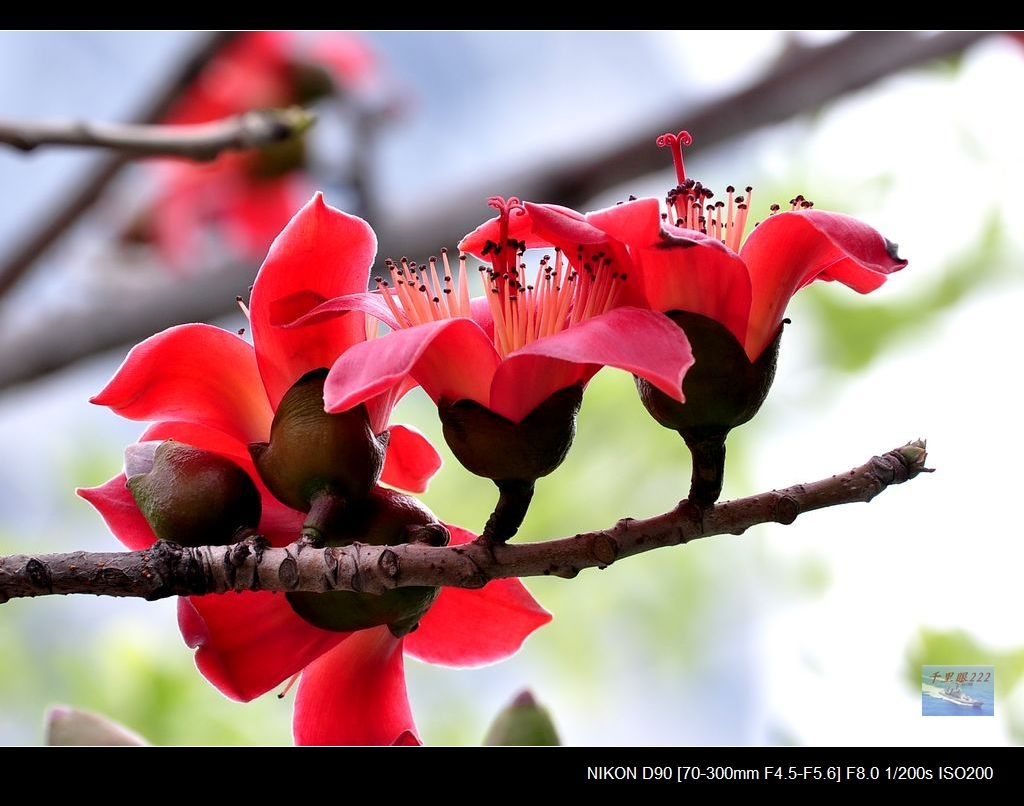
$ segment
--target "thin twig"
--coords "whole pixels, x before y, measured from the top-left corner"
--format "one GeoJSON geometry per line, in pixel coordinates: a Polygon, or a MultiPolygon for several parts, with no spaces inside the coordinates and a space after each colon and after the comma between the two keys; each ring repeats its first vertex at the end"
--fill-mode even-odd
{"type": "MultiPolygon", "coordinates": [[[[130,161],[130,157],[117,153],[98,162],[76,188],[63,195],[64,203],[50,214],[40,228],[31,232],[0,261],[0,296],[4,295],[26,272],[29,268],[73,223],[93,205],[108,185],[130,161]]],[[[239,32],[227,31],[210,34],[187,54],[180,65],[133,119],[142,124],[154,123],[165,116],[182,92],[202,70],[239,32]]]]}
{"type": "Polygon", "coordinates": [[[643,520],[624,518],[610,528],[540,543],[491,545],[482,541],[443,548],[414,543],[391,546],[352,545],[319,549],[297,542],[283,548],[269,548],[260,537],[231,545],[190,548],[161,541],[144,551],[112,553],[70,553],[0,558],[0,602],[17,597],[78,593],[140,597],[153,600],[175,595],[201,595],[234,591],[324,592],[338,590],[375,593],[406,586],[451,586],[477,589],[493,579],[550,575],[571,578],[587,567],[606,567],[625,557],[714,535],[739,534],[754,525],[770,522],[789,524],[806,511],[857,502],[868,502],[891,485],[903,483],[927,471],[924,441],[916,441],[868,460],[864,465],[826,479],[719,504],[702,511],[685,501],[669,512],[643,520]]]}
{"type": "Polygon", "coordinates": [[[0,142],[23,151],[30,151],[45,145],[84,146],[110,149],[132,157],[176,156],[199,161],[210,161],[225,151],[257,148],[290,139],[306,130],[314,120],[312,114],[299,107],[286,109],[254,110],[241,115],[194,125],[117,124],[82,121],[59,122],[51,121],[21,121],[0,119],[0,142]]]}

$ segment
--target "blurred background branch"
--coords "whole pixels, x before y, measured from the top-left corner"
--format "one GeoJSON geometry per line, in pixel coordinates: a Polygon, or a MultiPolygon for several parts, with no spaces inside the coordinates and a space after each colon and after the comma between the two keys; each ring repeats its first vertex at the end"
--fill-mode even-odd
{"type": "MultiPolygon", "coordinates": [[[[103,159],[72,189],[68,191],[64,204],[57,210],[35,231],[31,232],[0,261],[0,298],[20,279],[40,256],[84,213],[99,199],[104,190],[132,159],[128,154],[115,154],[103,159]]],[[[237,36],[238,32],[213,32],[185,55],[178,68],[166,80],[163,86],[156,88],[136,117],[135,122],[142,124],[154,123],[168,112],[184,90],[222,49],[237,36]]]]}
{"type": "MultiPolygon", "coordinates": [[[[383,249],[390,255],[427,255],[476,227],[484,211],[483,200],[498,191],[577,207],[601,190],[664,167],[666,158],[653,144],[654,135],[684,126],[698,133],[692,149],[705,149],[733,137],[814,109],[902,69],[958,53],[986,33],[969,31],[932,34],[909,32],[861,32],[824,45],[791,47],[758,79],[746,87],[692,109],[673,112],[656,121],[645,121],[613,147],[571,156],[560,155],[482,182],[476,181],[435,193],[429,206],[419,206],[413,217],[385,207],[378,212],[380,220],[372,221],[383,249]]],[[[209,272],[179,281],[169,306],[165,305],[170,287],[159,282],[127,288],[101,284],[89,298],[60,302],[29,321],[0,325],[0,388],[21,384],[101,351],[136,342],[161,328],[178,322],[201,320],[232,312],[236,295],[244,294],[254,274],[255,265],[246,272],[209,272]],[[51,325],[59,320],[59,332],[51,325]]],[[[70,201],[0,267],[0,294],[10,287],[44,249],[91,204],[106,184],[124,164],[125,157],[117,157],[85,185],[70,201]]],[[[202,52],[208,57],[222,40],[214,36],[202,52]]],[[[359,186],[366,188],[365,163],[355,158],[362,171],[359,186]]],[[[197,57],[193,57],[181,75],[193,75],[197,57]]],[[[178,76],[169,86],[182,86],[178,76]]]]}
{"type": "Polygon", "coordinates": [[[210,122],[181,126],[105,123],[86,121],[43,121],[0,119],[0,142],[22,151],[31,151],[41,146],[73,146],[109,149],[133,158],[171,156],[207,162],[227,151],[253,149],[280,142],[299,135],[312,125],[315,118],[303,109],[302,108],[253,110],[241,115],[210,122]]]}

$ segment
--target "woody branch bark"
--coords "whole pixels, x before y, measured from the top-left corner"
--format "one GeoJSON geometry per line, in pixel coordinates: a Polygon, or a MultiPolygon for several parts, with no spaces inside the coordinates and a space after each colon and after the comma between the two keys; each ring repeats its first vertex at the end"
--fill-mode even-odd
{"type": "Polygon", "coordinates": [[[868,502],[891,485],[905,482],[928,470],[924,441],[916,441],[872,458],[850,471],[821,480],[718,504],[702,511],[685,501],[666,513],[646,519],[623,518],[610,528],[538,543],[492,545],[480,540],[470,544],[440,548],[414,543],[392,546],[354,545],[316,549],[298,542],[283,548],[270,548],[258,537],[227,546],[189,548],[161,541],[144,551],[108,553],[70,553],[0,558],[0,602],[17,597],[78,593],[158,599],[175,595],[199,595],[251,590],[324,592],[339,590],[379,593],[398,587],[439,585],[478,589],[492,579],[549,575],[571,578],[587,567],[603,568],[632,555],[719,534],[740,534],[753,525],[771,522],[789,524],[806,511],[858,502],[868,502]]]}
{"type": "Polygon", "coordinates": [[[302,108],[254,110],[244,114],[206,123],[190,125],[156,125],[104,123],[83,121],[25,121],[0,119],[0,142],[23,151],[31,151],[40,146],[55,145],[107,148],[132,157],[175,156],[201,161],[210,161],[225,151],[257,148],[290,139],[306,130],[313,122],[313,116],[302,108]]]}

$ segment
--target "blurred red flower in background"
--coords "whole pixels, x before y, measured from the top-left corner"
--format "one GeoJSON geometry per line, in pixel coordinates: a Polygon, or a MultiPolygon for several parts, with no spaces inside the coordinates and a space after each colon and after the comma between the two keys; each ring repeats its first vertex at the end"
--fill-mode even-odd
{"type": "MultiPolygon", "coordinates": [[[[161,159],[155,171],[159,189],[141,228],[157,246],[162,257],[176,270],[187,270],[201,263],[212,236],[234,257],[257,260],[315,188],[307,176],[305,146],[301,137],[255,151],[225,153],[208,163],[161,159]]],[[[330,94],[352,98],[378,90],[381,77],[379,60],[363,38],[353,33],[336,31],[307,34],[285,31],[255,31],[236,34],[203,70],[161,122],[176,125],[203,123],[261,108],[278,108],[307,103],[330,94]]]]}

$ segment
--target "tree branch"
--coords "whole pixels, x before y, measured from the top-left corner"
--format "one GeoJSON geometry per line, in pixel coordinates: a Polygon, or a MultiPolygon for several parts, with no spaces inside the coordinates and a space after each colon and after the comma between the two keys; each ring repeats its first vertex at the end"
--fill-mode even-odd
{"type": "Polygon", "coordinates": [[[314,121],[312,114],[299,107],[286,109],[253,110],[244,114],[205,123],[189,125],[155,125],[98,123],[83,121],[64,122],[0,120],[0,142],[23,151],[30,151],[42,145],[86,146],[110,149],[132,157],[175,156],[201,161],[209,161],[226,151],[256,148],[289,139],[305,131],[314,121]]]}
{"type": "MultiPolygon", "coordinates": [[[[64,202],[60,209],[54,211],[42,227],[31,232],[0,261],[0,297],[15,284],[35,261],[41,255],[83,214],[92,206],[110,183],[131,160],[128,156],[116,153],[97,163],[76,188],[63,195],[64,202]]],[[[227,44],[239,34],[236,30],[211,33],[187,53],[180,66],[156,92],[135,117],[136,122],[144,124],[155,122],[167,114],[181,93],[219,52],[227,44]]]]}
{"type": "Polygon", "coordinates": [[[869,501],[890,486],[908,481],[927,469],[925,443],[919,440],[872,458],[859,467],[826,479],[719,504],[702,511],[685,501],[669,512],[643,520],[623,518],[611,528],[538,543],[492,545],[481,540],[463,545],[440,548],[416,543],[389,546],[353,545],[315,549],[297,542],[283,548],[269,548],[263,538],[250,538],[234,545],[190,548],[162,541],[144,551],[107,553],[78,552],[32,556],[18,555],[0,558],[0,603],[16,597],[79,593],[158,599],[176,595],[200,595],[233,591],[324,592],[338,590],[377,593],[404,586],[449,586],[478,589],[492,579],[549,575],[571,578],[587,567],[604,568],[625,557],[718,534],[740,534],[755,524],[771,522],[791,524],[800,514],[820,508],[869,501]]]}

